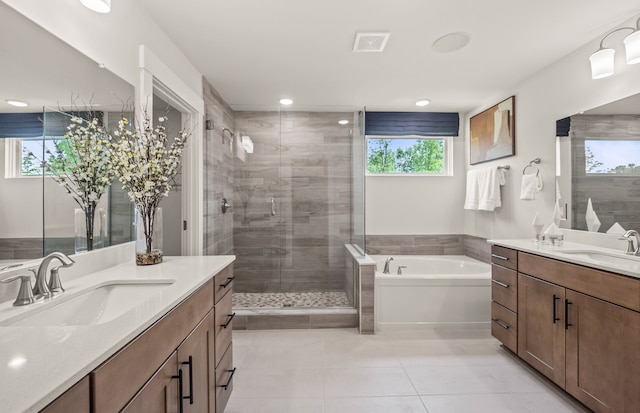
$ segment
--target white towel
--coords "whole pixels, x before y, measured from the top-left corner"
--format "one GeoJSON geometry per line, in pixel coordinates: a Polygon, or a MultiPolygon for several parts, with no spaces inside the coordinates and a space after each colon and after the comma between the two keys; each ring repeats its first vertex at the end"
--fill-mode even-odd
{"type": "Polygon", "coordinates": [[[543,182],[538,172],[534,175],[523,175],[521,185],[521,191],[520,200],[535,200],[535,193],[541,191],[543,187],[543,182]]]}
{"type": "Polygon", "coordinates": [[[586,212],[585,217],[587,223],[588,231],[591,232],[597,232],[601,224],[601,223],[596,214],[593,208],[591,198],[589,198],[586,212]]]}
{"type": "Polygon", "coordinates": [[[467,182],[466,195],[464,209],[493,211],[496,208],[501,206],[500,186],[505,184],[505,170],[495,167],[482,168],[474,169],[467,172],[467,182]]]}

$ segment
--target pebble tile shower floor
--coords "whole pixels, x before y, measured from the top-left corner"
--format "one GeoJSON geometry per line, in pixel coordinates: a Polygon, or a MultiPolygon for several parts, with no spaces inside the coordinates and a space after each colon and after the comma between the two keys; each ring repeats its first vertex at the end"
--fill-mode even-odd
{"type": "Polygon", "coordinates": [[[233,292],[233,308],[274,308],[297,307],[322,308],[325,307],[350,307],[347,297],[345,292],[319,292],[297,293],[241,293],[233,292]]]}

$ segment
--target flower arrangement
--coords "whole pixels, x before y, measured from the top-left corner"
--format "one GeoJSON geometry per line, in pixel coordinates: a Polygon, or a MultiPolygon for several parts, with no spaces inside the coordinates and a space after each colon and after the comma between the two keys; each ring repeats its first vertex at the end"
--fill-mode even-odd
{"type": "MultiPolygon", "coordinates": [[[[51,175],[52,179],[64,188],[72,197],[84,214],[86,234],[86,248],[91,251],[94,247],[94,221],[97,205],[101,197],[107,190],[115,175],[114,169],[108,155],[110,151],[108,133],[97,116],[91,116],[89,121],[77,116],[72,116],[63,139],[55,142],[55,148],[53,152],[45,147],[45,160],[41,163],[51,175]]],[[[29,157],[35,157],[31,152],[29,157]]]]}
{"type": "Polygon", "coordinates": [[[110,138],[110,145],[109,156],[113,165],[116,175],[129,195],[130,199],[136,206],[141,218],[145,241],[143,250],[137,251],[136,260],[137,265],[155,264],[162,261],[162,251],[153,248],[153,236],[156,217],[156,212],[161,200],[166,197],[173,186],[174,178],[178,173],[185,143],[189,134],[183,130],[178,132],[169,146],[166,128],[167,116],[159,116],[157,126],[152,127],[151,118],[145,109],[143,115],[142,128],[130,128],[128,119],[124,118],[119,121],[118,128],[110,138]]]}

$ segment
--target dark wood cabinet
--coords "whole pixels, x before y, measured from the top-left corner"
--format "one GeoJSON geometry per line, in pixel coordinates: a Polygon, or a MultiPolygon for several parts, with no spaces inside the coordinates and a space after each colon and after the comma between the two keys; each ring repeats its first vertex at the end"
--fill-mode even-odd
{"type": "Polygon", "coordinates": [[[209,368],[210,344],[213,340],[213,318],[214,313],[212,309],[208,314],[177,349],[178,365],[179,371],[182,370],[183,379],[182,382],[182,396],[183,412],[201,413],[209,411],[209,402],[210,398],[209,385],[209,368]]]}
{"type": "Polygon", "coordinates": [[[565,333],[564,316],[565,288],[521,274],[518,274],[518,356],[563,388],[565,387],[565,333]]]}
{"type": "Polygon", "coordinates": [[[178,369],[177,366],[178,361],[177,352],[174,352],[146,384],[127,405],[122,411],[122,413],[146,413],[150,412],[159,413],[173,413],[178,412],[179,400],[178,401],[179,389],[178,391],[179,382],[177,374],[178,369]]]}
{"type": "Polygon", "coordinates": [[[86,376],[73,386],[42,410],[39,413],[86,413],[90,411],[90,396],[89,377],[86,376]]]}
{"type": "Polygon", "coordinates": [[[500,257],[493,257],[493,274],[492,333],[508,348],[512,349],[517,342],[517,355],[596,413],[640,413],[640,299],[640,279],[625,276],[519,251],[515,258],[511,249],[501,247],[491,252],[500,257]],[[508,291],[517,270],[517,292],[515,309],[513,291],[508,291]],[[517,340],[513,336],[517,330],[517,340]]]}
{"type": "Polygon", "coordinates": [[[566,331],[566,390],[575,397],[596,412],[606,412],[635,413],[640,412],[640,313],[567,289],[568,311],[567,317],[570,325],[566,331]]]}

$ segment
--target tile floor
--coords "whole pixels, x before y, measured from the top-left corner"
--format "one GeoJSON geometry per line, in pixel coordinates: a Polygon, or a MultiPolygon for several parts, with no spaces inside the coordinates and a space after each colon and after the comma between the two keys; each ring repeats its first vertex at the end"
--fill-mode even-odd
{"type": "Polygon", "coordinates": [[[234,389],[226,413],[475,413],[583,413],[588,411],[501,347],[487,330],[439,330],[407,332],[386,332],[373,335],[359,335],[355,329],[328,329],[322,330],[233,331],[234,365],[239,368],[234,379],[234,389]]]}

